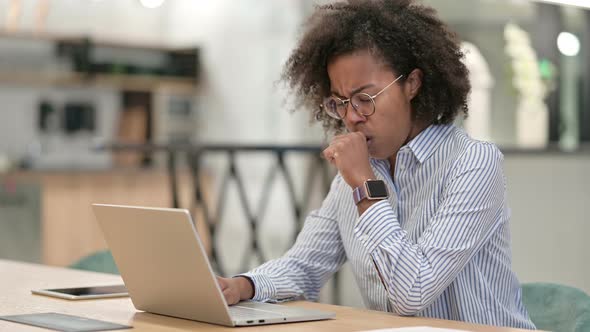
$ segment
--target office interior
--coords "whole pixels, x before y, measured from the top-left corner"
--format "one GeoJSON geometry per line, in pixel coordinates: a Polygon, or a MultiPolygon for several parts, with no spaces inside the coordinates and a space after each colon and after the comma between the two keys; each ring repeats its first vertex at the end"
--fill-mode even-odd
{"type": "MultiPolygon", "coordinates": [[[[311,123],[308,111],[292,111],[289,89],[280,82],[281,67],[298,39],[301,25],[317,5],[328,1],[305,0],[0,0],[0,259],[69,267],[107,248],[91,210],[92,203],[188,208],[218,273],[229,277],[282,254],[290,247],[308,212],[320,205],[335,170],[319,157],[327,138],[320,125],[311,123]]],[[[522,283],[548,282],[571,286],[590,294],[590,266],[587,262],[590,195],[590,6],[581,1],[487,0],[426,0],[457,33],[463,43],[473,88],[468,119],[456,122],[474,137],[496,143],[502,151],[511,212],[513,267],[522,283]]],[[[352,276],[346,267],[324,287],[320,301],[355,307],[364,307],[352,276]]]]}

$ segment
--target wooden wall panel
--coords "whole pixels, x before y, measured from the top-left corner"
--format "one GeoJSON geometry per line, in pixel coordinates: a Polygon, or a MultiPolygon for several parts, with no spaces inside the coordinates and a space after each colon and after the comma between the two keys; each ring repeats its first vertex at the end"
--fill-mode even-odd
{"type": "MultiPolygon", "coordinates": [[[[13,175],[17,178],[40,182],[42,189],[41,235],[42,243],[42,262],[49,265],[66,266],[91,253],[107,247],[91,210],[91,203],[101,203],[158,207],[171,207],[171,196],[168,176],[165,170],[117,170],[101,172],[100,171],[48,172],[38,173],[30,172],[13,175]]],[[[188,172],[179,172],[180,205],[184,208],[189,208],[193,193],[192,182],[188,172]]],[[[207,228],[202,225],[202,219],[197,221],[197,229],[207,249],[209,245],[207,228]]]]}

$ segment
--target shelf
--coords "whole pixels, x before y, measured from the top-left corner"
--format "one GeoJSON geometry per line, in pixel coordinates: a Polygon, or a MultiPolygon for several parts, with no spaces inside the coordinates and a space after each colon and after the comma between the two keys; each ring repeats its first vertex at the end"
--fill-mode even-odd
{"type": "Polygon", "coordinates": [[[0,71],[0,85],[53,86],[93,86],[115,88],[130,91],[152,91],[163,89],[170,92],[182,94],[190,94],[195,92],[196,88],[196,83],[194,79],[146,75],[98,74],[90,76],[79,73],[53,73],[31,72],[16,71],[12,72],[4,71],[0,71]]]}
{"type": "Polygon", "coordinates": [[[11,32],[11,31],[0,30],[0,38],[15,39],[35,40],[53,42],[70,42],[86,40],[86,39],[91,40],[94,45],[100,46],[122,48],[140,49],[147,50],[153,50],[172,51],[181,53],[185,50],[189,50],[191,47],[172,47],[168,45],[152,43],[141,43],[122,40],[108,40],[94,37],[87,35],[70,35],[62,34],[64,35],[49,33],[36,33],[20,31],[11,32]]]}
{"type": "Polygon", "coordinates": [[[197,84],[199,51],[197,48],[173,48],[165,45],[145,44],[121,41],[97,39],[89,36],[79,35],[36,34],[28,32],[9,32],[0,30],[0,39],[24,40],[48,42],[54,45],[54,52],[43,56],[56,58],[61,62],[67,62],[67,68],[60,72],[57,68],[49,67],[57,64],[41,64],[38,70],[31,70],[24,66],[22,68],[0,67],[0,85],[64,86],[93,86],[114,88],[130,91],[152,91],[162,89],[175,93],[194,93],[197,84]],[[137,65],[138,55],[152,57],[155,55],[160,58],[159,62],[146,65],[137,65]],[[121,54],[119,50],[137,50],[141,53],[125,53],[124,60],[121,60],[121,54]],[[95,52],[102,52],[99,61],[95,57],[95,52]],[[105,54],[116,54],[111,58],[105,58],[105,54]],[[116,50],[107,50],[111,48],[116,50]]]}

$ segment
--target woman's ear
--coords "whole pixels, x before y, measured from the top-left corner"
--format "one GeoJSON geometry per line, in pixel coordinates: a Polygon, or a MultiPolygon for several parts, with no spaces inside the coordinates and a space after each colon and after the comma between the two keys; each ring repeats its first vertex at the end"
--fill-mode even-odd
{"type": "Polygon", "coordinates": [[[419,92],[422,84],[423,75],[422,71],[419,69],[415,69],[410,72],[410,73],[407,78],[405,83],[405,87],[407,95],[411,101],[419,92]]]}

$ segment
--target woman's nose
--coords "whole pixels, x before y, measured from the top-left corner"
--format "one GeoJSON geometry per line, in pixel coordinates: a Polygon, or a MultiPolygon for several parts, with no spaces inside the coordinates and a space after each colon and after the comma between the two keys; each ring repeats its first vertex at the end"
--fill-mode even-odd
{"type": "Polygon", "coordinates": [[[346,124],[348,128],[353,128],[355,124],[366,121],[366,117],[358,113],[354,108],[351,103],[349,103],[345,106],[348,108],[344,119],[346,124]]]}

